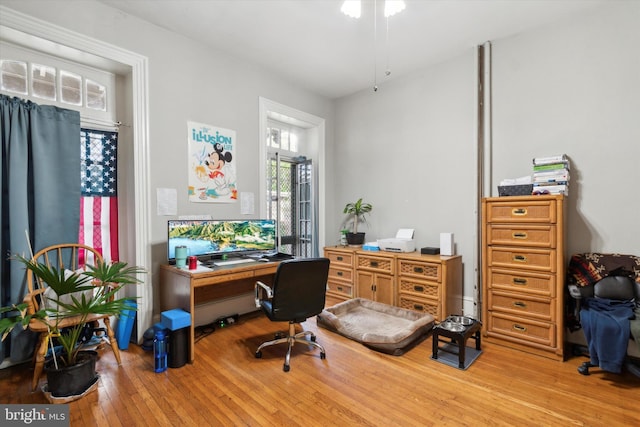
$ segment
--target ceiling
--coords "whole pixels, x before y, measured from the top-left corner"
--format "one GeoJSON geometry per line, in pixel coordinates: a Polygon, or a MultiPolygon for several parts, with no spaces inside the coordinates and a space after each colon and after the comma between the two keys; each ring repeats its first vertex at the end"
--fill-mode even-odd
{"type": "Polygon", "coordinates": [[[270,70],[307,89],[330,98],[338,98],[374,86],[374,78],[382,90],[384,82],[460,55],[477,45],[507,37],[604,3],[611,0],[408,0],[406,9],[388,20],[389,35],[387,39],[387,21],[383,16],[383,0],[377,0],[377,20],[374,20],[374,0],[364,0],[361,19],[350,18],[340,12],[341,0],[100,0],[104,3],[162,27],[270,70]]]}

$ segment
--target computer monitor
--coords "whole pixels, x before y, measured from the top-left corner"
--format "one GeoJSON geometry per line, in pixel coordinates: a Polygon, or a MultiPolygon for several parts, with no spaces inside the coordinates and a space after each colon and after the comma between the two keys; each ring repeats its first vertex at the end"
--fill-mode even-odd
{"type": "Polygon", "coordinates": [[[168,263],[175,263],[175,246],[187,246],[189,256],[196,256],[201,261],[220,258],[224,255],[237,256],[258,252],[276,252],[276,225],[275,220],[263,219],[253,220],[168,220],[168,263]]]}

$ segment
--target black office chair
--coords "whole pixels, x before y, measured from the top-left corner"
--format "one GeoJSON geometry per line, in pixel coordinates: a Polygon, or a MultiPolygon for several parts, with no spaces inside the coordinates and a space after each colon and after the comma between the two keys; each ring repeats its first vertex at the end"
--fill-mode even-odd
{"type": "Polygon", "coordinates": [[[292,348],[295,342],[311,345],[319,349],[321,360],[326,358],[325,349],[317,343],[315,334],[309,331],[295,332],[295,324],[303,322],[308,318],[317,315],[324,309],[325,297],[329,268],[329,258],[306,258],[283,261],[279,264],[273,283],[273,289],[258,280],[255,286],[255,295],[256,307],[261,308],[272,322],[285,321],[289,322],[289,330],[287,336],[283,337],[277,335],[276,339],[261,344],[256,351],[255,358],[262,358],[261,350],[265,347],[282,343],[288,343],[288,348],[283,369],[287,373],[290,369],[289,363],[292,348]]]}

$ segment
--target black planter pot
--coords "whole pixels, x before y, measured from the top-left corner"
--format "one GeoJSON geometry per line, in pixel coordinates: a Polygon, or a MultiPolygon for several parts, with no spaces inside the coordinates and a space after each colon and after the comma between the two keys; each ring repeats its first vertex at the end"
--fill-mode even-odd
{"type": "Polygon", "coordinates": [[[347,243],[350,245],[362,245],[364,242],[365,237],[365,233],[363,232],[353,233],[347,232],[346,235],[347,243]]]}
{"type": "Polygon", "coordinates": [[[47,361],[44,367],[47,377],[47,389],[54,397],[62,397],[79,395],[85,392],[92,384],[97,376],[95,369],[95,364],[97,357],[97,352],[93,351],[80,351],[78,356],[76,365],[59,367],[59,369],[55,369],[55,365],[52,360],[47,361]]]}

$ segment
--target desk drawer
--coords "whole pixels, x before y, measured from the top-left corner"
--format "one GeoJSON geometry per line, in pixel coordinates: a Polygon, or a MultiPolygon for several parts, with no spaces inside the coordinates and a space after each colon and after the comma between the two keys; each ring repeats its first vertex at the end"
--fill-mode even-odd
{"type": "Polygon", "coordinates": [[[442,320],[442,315],[439,311],[440,304],[436,301],[432,301],[425,299],[417,298],[413,296],[409,296],[401,293],[399,296],[399,301],[398,306],[405,309],[431,314],[437,321],[442,320]]]}
{"type": "Polygon", "coordinates": [[[335,279],[344,280],[349,282],[353,282],[353,273],[351,269],[346,269],[330,266],[329,271],[329,279],[335,279]]]}
{"type": "Polygon", "coordinates": [[[325,255],[330,261],[330,265],[343,266],[350,268],[353,264],[353,253],[348,253],[333,251],[326,251],[325,255]]]}
{"type": "Polygon", "coordinates": [[[441,281],[441,264],[431,263],[419,261],[399,259],[398,262],[399,275],[412,276],[434,281],[439,282],[441,281]]]}
{"type": "Polygon", "coordinates": [[[486,221],[490,223],[556,223],[556,200],[543,200],[537,201],[529,200],[520,202],[516,201],[494,201],[487,205],[487,216],[486,221]]]}
{"type": "Polygon", "coordinates": [[[329,280],[327,284],[329,292],[330,291],[350,298],[353,297],[353,289],[351,285],[339,281],[329,280]]]}
{"type": "Polygon", "coordinates": [[[526,269],[550,272],[556,272],[556,267],[555,263],[556,257],[556,250],[531,249],[525,248],[521,249],[508,247],[489,247],[487,252],[488,256],[488,265],[495,267],[497,266],[518,269],[526,269]]]}
{"type": "Polygon", "coordinates": [[[555,226],[532,226],[504,225],[488,224],[487,228],[488,244],[493,245],[507,245],[550,248],[556,248],[556,231],[555,226]]]}
{"type": "Polygon", "coordinates": [[[494,292],[489,292],[489,310],[498,311],[515,314],[548,321],[552,320],[555,305],[553,301],[543,298],[534,298],[536,297],[527,298],[520,295],[505,293],[496,291],[494,292]]]}
{"type": "Polygon", "coordinates": [[[421,281],[413,280],[408,278],[401,277],[399,281],[399,292],[407,294],[415,294],[416,296],[432,298],[438,300],[439,300],[440,296],[440,286],[438,283],[421,281]]]}
{"type": "Polygon", "coordinates": [[[357,259],[358,268],[368,269],[369,270],[388,273],[393,274],[393,258],[389,257],[378,257],[358,254],[356,259],[357,259]]]}

